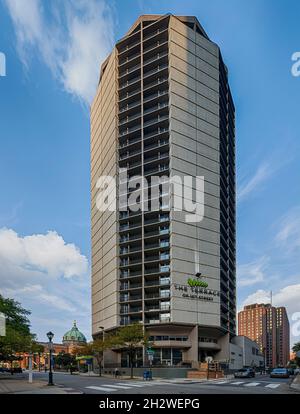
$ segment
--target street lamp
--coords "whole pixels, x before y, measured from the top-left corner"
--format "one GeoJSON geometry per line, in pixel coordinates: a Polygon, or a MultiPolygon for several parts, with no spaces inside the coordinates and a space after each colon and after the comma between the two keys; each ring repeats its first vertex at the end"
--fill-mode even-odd
{"type": "Polygon", "coordinates": [[[48,384],[49,386],[53,386],[54,385],[53,381],[52,364],[52,340],[54,336],[54,335],[51,331],[47,333],[47,336],[49,340],[49,359],[50,357],[49,366],[49,375],[48,384]]]}

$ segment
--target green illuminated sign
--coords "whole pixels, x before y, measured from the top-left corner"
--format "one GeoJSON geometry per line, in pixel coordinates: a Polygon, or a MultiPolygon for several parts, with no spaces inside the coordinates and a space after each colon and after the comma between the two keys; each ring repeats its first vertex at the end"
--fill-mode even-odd
{"type": "Polygon", "coordinates": [[[206,288],[208,287],[208,283],[204,281],[200,280],[193,279],[189,278],[187,282],[190,287],[201,287],[206,288]]]}

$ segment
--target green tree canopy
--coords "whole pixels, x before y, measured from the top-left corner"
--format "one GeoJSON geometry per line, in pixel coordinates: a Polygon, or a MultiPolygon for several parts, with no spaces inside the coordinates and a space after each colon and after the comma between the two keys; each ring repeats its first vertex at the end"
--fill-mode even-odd
{"type": "Polygon", "coordinates": [[[76,361],[75,356],[69,353],[63,351],[56,355],[54,359],[55,363],[56,364],[64,368],[68,368],[72,365],[76,365],[76,361]]]}
{"type": "Polygon", "coordinates": [[[300,342],[296,342],[298,343],[295,343],[292,349],[293,352],[296,353],[300,351],[300,342]]]}
{"type": "Polygon", "coordinates": [[[118,330],[116,335],[115,342],[123,349],[128,353],[129,357],[130,364],[131,370],[131,378],[133,378],[133,371],[134,361],[136,354],[137,349],[143,346],[147,346],[149,343],[148,339],[148,335],[145,333],[142,325],[138,323],[133,324],[122,327],[118,330]]]}
{"type": "Polygon", "coordinates": [[[99,369],[99,376],[101,376],[101,370],[104,352],[105,351],[113,346],[116,342],[116,338],[112,336],[105,336],[107,337],[95,339],[94,341],[88,343],[84,346],[76,348],[75,353],[79,356],[92,356],[96,359],[99,369]]]}
{"type": "Polygon", "coordinates": [[[4,314],[6,318],[6,326],[11,328],[25,335],[30,335],[30,322],[28,318],[31,312],[23,308],[20,303],[13,299],[5,298],[0,294],[0,312],[4,314]]]}
{"type": "Polygon", "coordinates": [[[18,354],[31,351],[32,342],[35,336],[30,333],[30,322],[28,318],[30,312],[22,307],[21,304],[13,299],[8,299],[0,295],[0,312],[6,317],[6,335],[1,337],[0,338],[0,360],[11,361],[19,359],[18,354]]]}

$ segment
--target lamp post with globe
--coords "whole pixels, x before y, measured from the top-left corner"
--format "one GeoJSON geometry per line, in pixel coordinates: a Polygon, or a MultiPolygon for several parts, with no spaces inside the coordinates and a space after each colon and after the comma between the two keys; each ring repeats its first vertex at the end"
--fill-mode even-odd
{"type": "Polygon", "coordinates": [[[47,336],[49,340],[49,375],[48,384],[49,386],[53,386],[54,385],[53,380],[52,363],[52,349],[53,343],[52,345],[52,340],[54,336],[54,335],[51,331],[47,333],[47,336]]]}

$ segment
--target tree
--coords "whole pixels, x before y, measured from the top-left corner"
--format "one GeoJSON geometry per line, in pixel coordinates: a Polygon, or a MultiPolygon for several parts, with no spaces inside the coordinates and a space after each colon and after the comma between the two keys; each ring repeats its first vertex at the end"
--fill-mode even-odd
{"type": "Polygon", "coordinates": [[[295,343],[292,349],[293,352],[296,353],[300,351],[300,342],[296,342],[298,343],[295,343]]]}
{"type": "Polygon", "coordinates": [[[120,347],[122,347],[127,353],[129,357],[129,362],[131,370],[131,378],[133,378],[133,374],[134,362],[136,355],[137,349],[148,344],[148,335],[145,333],[142,325],[138,323],[134,324],[125,326],[119,329],[116,336],[116,341],[120,347]]]}
{"type": "Polygon", "coordinates": [[[28,318],[31,312],[23,308],[20,303],[12,299],[8,299],[0,295],[0,312],[6,317],[6,335],[0,338],[0,360],[6,361],[11,363],[11,369],[13,366],[13,361],[20,360],[20,353],[26,352],[30,352],[32,342],[35,336],[30,333],[30,322],[28,318]]]}
{"type": "Polygon", "coordinates": [[[31,312],[23,308],[22,308],[21,304],[13,299],[9,299],[5,298],[0,294],[0,312],[4,314],[6,318],[6,326],[11,328],[25,335],[30,335],[30,322],[27,316],[31,315],[31,312]]]}
{"type": "Polygon", "coordinates": [[[109,349],[113,346],[114,340],[115,339],[111,336],[107,336],[106,338],[100,338],[86,344],[86,345],[79,348],[76,348],[75,353],[79,356],[92,356],[96,359],[99,369],[99,376],[103,375],[102,374],[102,364],[104,353],[107,349],[109,349]]]}
{"type": "MultiPolygon", "coordinates": [[[[295,343],[292,349],[292,350],[295,354],[300,351],[300,342],[296,342],[298,343],[295,343]]],[[[295,360],[298,366],[300,366],[300,359],[297,355],[295,358],[295,360]]]]}
{"type": "Polygon", "coordinates": [[[69,353],[67,353],[63,351],[62,351],[57,355],[56,355],[54,359],[54,363],[60,366],[60,368],[62,367],[65,369],[70,369],[71,371],[71,367],[76,363],[76,359],[75,356],[69,353]]]}

